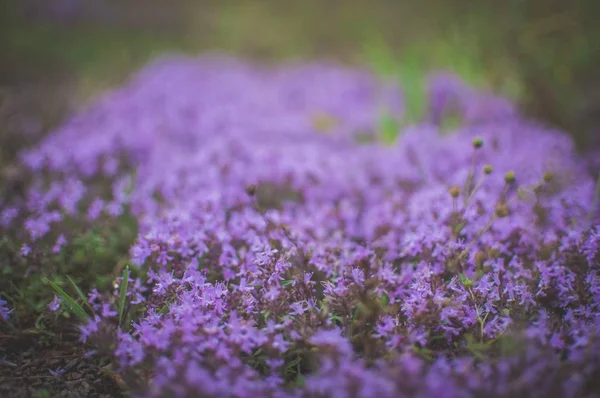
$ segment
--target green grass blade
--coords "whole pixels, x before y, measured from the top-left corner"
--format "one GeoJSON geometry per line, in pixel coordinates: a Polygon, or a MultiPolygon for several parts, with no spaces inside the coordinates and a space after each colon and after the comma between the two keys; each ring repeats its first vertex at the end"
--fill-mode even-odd
{"type": "Polygon", "coordinates": [[[374,72],[381,77],[388,78],[397,76],[399,62],[394,52],[386,41],[380,37],[374,37],[365,44],[362,49],[363,58],[374,72]]]}
{"type": "Polygon", "coordinates": [[[68,309],[79,318],[83,321],[87,321],[91,318],[88,313],[67,293],[57,284],[50,280],[46,279],[47,282],[57,294],[68,309]]]}
{"type": "Polygon", "coordinates": [[[381,138],[385,145],[389,145],[393,144],[396,140],[399,134],[401,127],[399,121],[397,120],[386,112],[380,116],[379,126],[381,138]]]}
{"type": "Polygon", "coordinates": [[[129,279],[129,267],[127,266],[123,271],[119,297],[118,307],[119,317],[119,327],[121,326],[125,309],[129,279]]]}
{"type": "Polygon", "coordinates": [[[93,312],[93,309],[89,303],[87,298],[80,288],[70,276],[67,276],[67,278],[73,288],[79,297],[85,304],[85,306],[93,312]]]}
{"type": "Polygon", "coordinates": [[[176,299],[172,298],[168,300],[167,301],[161,308],[158,312],[160,314],[166,314],[169,312],[170,308],[170,306],[175,300],[176,299]]]}
{"type": "Polygon", "coordinates": [[[417,50],[411,49],[405,49],[402,60],[398,69],[398,76],[405,95],[405,120],[407,124],[414,124],[422,121],[425,111],[427,103],[426,86],[426,81],[427,69],[422,55],[417,50]]]}

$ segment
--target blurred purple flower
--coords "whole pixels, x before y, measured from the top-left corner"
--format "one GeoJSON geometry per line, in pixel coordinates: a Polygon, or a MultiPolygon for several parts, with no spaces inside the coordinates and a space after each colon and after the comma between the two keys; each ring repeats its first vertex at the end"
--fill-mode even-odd
{"type": "Polygon", "coordinates": [[[50,311],[55,312],[59,310],[60,306],[60,305],[62,301],[59,297],[55,295],[51,303],[49,303],[48,307],[50,311]]]}

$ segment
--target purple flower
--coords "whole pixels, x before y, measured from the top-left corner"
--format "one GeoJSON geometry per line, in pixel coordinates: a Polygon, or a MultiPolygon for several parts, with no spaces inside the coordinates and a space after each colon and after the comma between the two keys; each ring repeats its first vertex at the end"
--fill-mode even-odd
{"type": "Polygon", "coordinates": [[[31,247],[28,245],[24,243],[23,243],[21,247],[20,252],[23,257],[27,257],[31,252],[31,247]]]}
{"type": "Polygon", "coordinates": [[[96,198],[90,205],[88,209],[87,214],[88,218],[93,221],[99,217],[104,208],[104,202],[102,199],[96,198]]]}
{"type": "Polygon", "coordinates": [[[121,366],[126,367],[133,366],[140,363],[144,358],[145,354],[143,345],[138,341],[133,339],[130,334],[119,331],[119,345],[115,351],[115,355],[120,359],[121,366]]]}
{"type": "Polygon", "coordinates": [[[7,319],[8,321],[9,317],[10,313],[14,310],[9,309],[7,302],[4,299],[0,298],[0,318],[1,318],[6,321],[7,319]]]}
{"type": "Polygon", "coordinates": [[[88,293],[88,302],[93,305],[94,305],[101,300],[101,296],[97,289],[95,288],[88,293]]]}
{"type": "Polygon", "coordinates": [[[115,317],[117,314],[118,313],[114,310],[113,310],[111,305],[106,303],[102,305],[101,317],[106,318],[115,317]]]}
{"type": "Polygon", "coordinates": [[[349,341],[345,338],[341,336],[340,331],[336,329],[330,330],[320,330],[313,334],[309,340],[310,343],[316,346],[326,348],[331,348],[344,356],[351,355],[352,351],[349,341]]]}
{"type": "Polygon", "coordinates": [[[59,311],[60,305],[62,301],[59,297],[55,295],[52,301],[48,306],[49,310],[53,312],[59,311]]]}
{"type": "Polygon", "coordinates": [[[5,228],[9,227],[13,220],[18,216],[19,212],[18,208],[14,207],[8,207],[3,209],[0,213],[0,225],[5,228]]]}
{"type": "Polygon", "coordinates": [[[79,326],[80,332],[80,341],[86,343],[90,338],[90,337],[99,331],[99,326],[101,322],[101,319],[97,314],[93,319],[89,320],[87,324],[79,326]]]}
{"type": "Polygon", "coordinates": [[[63,368],[58,368],[55,370],[49,369],[49,373],[56,379],[58,379],[67,371],[63,368]]]}
{"type": "MultiPolygon", "coordinates": [[[[147,396],[268,396],[277,397],[338,396],[451,396],[551,396],[559,390],[572,395],[589,395],[600,360],[596,336],[600,321],[599,234],[592,208],[596,183],[566,135],[525,119],[508,100],[475,90],[449,74],[435,75],[429,83],[427,112],[422,123],[404,127],[393,145],[360,141],[379,138],[382,107],[395,120],[404,114],[402,94],[396,85],[381,81],[367,72],[322,65],[264,68],[233,60],[168,58],[152,63],[123,87],[112,92],[19,156],[34,176],[23,200],[0,204],[2,226],[23,222],[22,256],[30,255],[29,241],[40,254],[73,221],[129,225],[134,216],[138,232],[130,252],[131,261],[140,269],[130,274],[127,302],[141,305],[132,330],[115,332],[118,290],[107,296],[94,289],[87,294],[97,316],[80,328],[83,343],[101,330],[124,371],[149,375],[147,396]],[[504,337],[518,349],[493,356],[481,347],[504,337]],[[461,122],[442,135],[452,117],[461,122]]],[[[51,250],[57,253],[67,242],[61,234],[51,250]]]]}
{"type": "Polygon", "coordinates": [[[65,245],[67,242],[65,237],[61,233],[57,239],[56,243],[55,244],[52,249],[52,252],[56,254],[57,253],[59,253],[63,245],[65,245]]]}

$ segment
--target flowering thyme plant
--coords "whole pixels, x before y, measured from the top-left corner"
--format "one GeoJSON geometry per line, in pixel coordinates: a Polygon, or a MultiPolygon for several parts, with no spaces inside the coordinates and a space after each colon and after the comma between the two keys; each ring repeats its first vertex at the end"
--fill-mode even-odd
{"type": "MultiPolygon", "coordinates": [[[[81,339],[113,356],[124,378],[140,396],[213,397],[360,397],[591,396],[597,393],[600,368],[600,233],[594,199],[595,183],[565,135],[527,120],[506,100],[475,91],[448,74],[431,78],[430,97],[428,121],[403,128],[393,146],[377,143],[381,110],[402,121],[402,96],[398,88],[386,86],[367,73],[330,66],[304,66],[270,70],[227,59],[164,58],[143,70],[128,85],[107,95],[88,110],[76,116],[20,157],[35,175],[25,201],[3,205],[0,218],[5,228],[22,222],[22,256],[44,245],[59,253],[74,237],[62,225],[81,217],[93,225],[131,212],[139,222],[138,238],[130,251],[132,270],[116,280],[113,291],[91,291],[85,307],[90,319],[81,326],[81,339]],[[449,113],[460,118],[461,126],[442,135],[440,126],[449,113]]],[[[3,302],[1,316],[9,316],[3,302]]]]}

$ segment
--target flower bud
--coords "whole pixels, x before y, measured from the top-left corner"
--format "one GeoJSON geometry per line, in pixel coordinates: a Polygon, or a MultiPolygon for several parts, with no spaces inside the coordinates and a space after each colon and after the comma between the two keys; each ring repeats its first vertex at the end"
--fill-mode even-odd
{"type": "Polygon", "coordinates": [[[492,259],[497,259],[500,255],[501,254],[499,250],[496,248],[491,248],[489,251],[489,258],[492,259]]]}
{"type": "Polygon", "coordinates": [[[545,172],[543,175],[543,179],[545,183],[550,183],[554,178],[554,174],[551,172],[545,172]]]}
{"type": "Polygon", "coordinates": [[[506,173],[504,178],[506,183],[509,184],[513,183],[516,180],[514,171],[510,171],[506,173]]]}
{"type": "Polygon", "coordinates": [[[497,205],[495,211],[495,215],[499,218],[503,218],[508,216],[510,212],[509,209],[508,205],[504,203],[501,203],[497,205]]]}
{"type": "Polygon", "coordinates": [[[253,197],[256,193],[256,186],[253,184],[251,184],[246,187],[246,192],[249,196],[253,197]]]}
{"type": "Polygon", "coordinates": [[[457,186],[452,186],[449,190],[450,195],[454,198],[457,198],[460,194],[460,188],[457,186]]]}
{"type": "Polygon", "coordinates": [[[489,164],[488,164],[484,166],[483,170],[486,175],[488,175],[492,173],[493,171],[493,166],[489,164]]]}
{"type": "Polygon", "coordinates": [[[483,140],[481,138],[477,137],[478,138],[474,138],[472,142],[474,148],[477,149],[481,148],[483,145],[483,140]]]}

